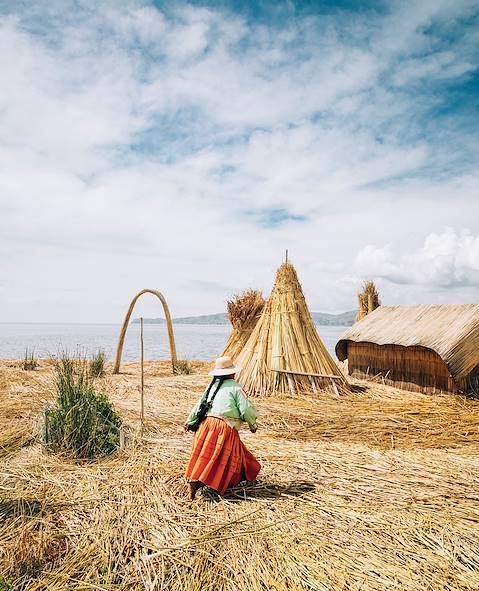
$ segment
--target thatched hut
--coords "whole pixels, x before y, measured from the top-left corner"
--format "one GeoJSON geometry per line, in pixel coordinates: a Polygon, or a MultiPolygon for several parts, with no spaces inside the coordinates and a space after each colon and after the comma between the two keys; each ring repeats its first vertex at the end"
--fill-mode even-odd
{"type": "Polygon", "coordinates": [[[265,301],[260,291],[249,289],[236,296],[231,300],[227,302],[228,316],[233,329],[230,335],[223,354],[235,360],[248,340],[260,317],[265,305],[265,301]]]}
{"type": "Polygon", "coordinates": [[[295,394],[305,391],[315,392],[325,387],[337,393],[349,390],[348,383],[324,345],[317,331],[307,305],[294,267],[289,263],[284,263],[278,270],[274,288],[252,333],[237,360],[242,369],[237,378],[249,395],[266,396],[284,393],[295,394]]]}
{"type": "Polygon", "coordinates": [[[380,307],[346,331],[336,345],[336,354],[341,361],[348,360],[348,370],[350,374],[375,376],[380,375],[386,381],[399,388],[427,392],[445,391],[454,392],[468,392],[476,389],[479,382],[479,305],[475,304],[459,305],[431,305],[380,307]]]}

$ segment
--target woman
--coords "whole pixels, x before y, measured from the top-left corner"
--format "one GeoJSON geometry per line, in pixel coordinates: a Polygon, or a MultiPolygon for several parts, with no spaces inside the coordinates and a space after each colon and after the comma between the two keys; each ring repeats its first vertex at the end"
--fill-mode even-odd
{"type": "Polygon", "coordinates": [[[257,413],[255,407],[246,398],[239,383],[234,380],[234,376],[241,368],[235,367],[230,357],[221,357],[216,360],[214,370],[209,373],[214,379],[204,394],[193,408],[185,425],[185,430],[191,430],[197,421],[202,401],[207,403],[206,419],[202,420],[196,432],[189,464],[186,471],[186,476],[189,481],[189,496],[192,501],[198,489],[205,485],[215,490],[223,495],[227,488],[237,485],[244,480],[253,481],[259,473],[261,466],[254,456],[249,452],[241,441],[238,432],[243,422],[247,423],[251,432],[257,432],[257,413]]]}

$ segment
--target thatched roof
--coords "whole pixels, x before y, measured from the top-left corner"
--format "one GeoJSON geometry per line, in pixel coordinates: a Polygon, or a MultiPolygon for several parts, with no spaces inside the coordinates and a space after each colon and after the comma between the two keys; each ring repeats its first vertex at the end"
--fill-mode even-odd
{"type": "Polygon", "coordinates": [[[238,376],[238,380],[249,395],[267,396],[277,393],[287,393],[293,391],[316,390],[324,387],[349,391],[348,383],[324,345],[316,329],[307,305],[294,266],[285,262],[278,270],[274,288],[251,335],[237,359],[242,369],[238,376]],[[289,375],[289,372],[298,372],[305,375],[289,375]],[[310,374],[318,374],[310,378],[310,374]]]}
{"type": "Polygon", "coordinates": [[[347,358],[347,341],[360,342],[368,342],[380,345],[420,346],[433,350],[443,359],[454,378],[464,378],[479,364],[479,304],[465,304],[463,305],[426,305],[386,307],[382,306],[348,329],[341,337],[336,346],[336,353],[341,362],[347,358]]]}

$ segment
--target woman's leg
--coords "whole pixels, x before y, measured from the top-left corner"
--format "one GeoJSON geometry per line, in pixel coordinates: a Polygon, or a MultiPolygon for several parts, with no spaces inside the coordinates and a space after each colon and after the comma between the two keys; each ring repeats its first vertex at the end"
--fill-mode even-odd
{"type": "Polygon", "coordinates": [[[191,481],[188,483],[189,487],[189,500],[193,501],[195,497],[196,493],[200,488],[204,486],[203,482],[197,481],[191,481]]]}

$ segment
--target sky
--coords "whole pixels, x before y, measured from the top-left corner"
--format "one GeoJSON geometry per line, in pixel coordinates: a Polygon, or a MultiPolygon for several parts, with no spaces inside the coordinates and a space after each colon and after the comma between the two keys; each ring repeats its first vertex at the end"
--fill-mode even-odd
{"type": "MultiPolygon", "coordinates": [[[[286,249],[299,274],[311,311],[336,312],[355,309],[357,289],[365,278],[378,282],[384,304],[463,303],[479,301],[479,0],[361,0],[176,2],[137,0],[51,0],[47,2],[0,0],[0,322],[120,322],[133,295],[142,288],[158,289],[166,296],[173,316],[224,312],[226,299],[246,288],[260,288],[267,297],[286,249]]],[[[159,302],[146,295],[135,315],[162,316],[159,302]]]]}

